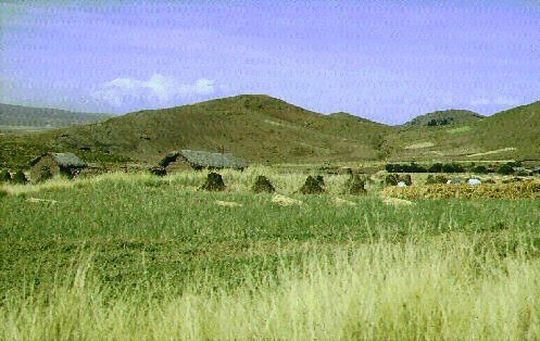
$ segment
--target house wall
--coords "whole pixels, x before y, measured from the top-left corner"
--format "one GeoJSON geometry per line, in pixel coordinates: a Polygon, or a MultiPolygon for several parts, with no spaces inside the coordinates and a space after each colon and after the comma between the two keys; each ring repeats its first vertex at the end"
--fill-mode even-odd
{"type": "Polygon", "coordinates": [[[171,162],[166,168],[168,174],[169,173],[179,172],[182,171],[193,170],[194,168],[190,166],[186,159],[184,158],[181,155],[177,157],[176,161],[171,162]]]}

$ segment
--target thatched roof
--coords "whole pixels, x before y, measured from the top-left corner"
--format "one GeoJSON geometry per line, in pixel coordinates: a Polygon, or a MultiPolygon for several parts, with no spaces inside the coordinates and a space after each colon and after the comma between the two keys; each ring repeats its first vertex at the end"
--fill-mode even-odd
{"type": "Polygon", "coordinates": [[[182,150],[169,153],[160,163],[161,166],[165,167],[170,163],[175,161],[181,155],[192,167],[211,168],[229,168],[242,169],[246,167],[247,163],[243,160],[236,157],[229,153],[213,153],[202,151],[182,150]]]}
{"type": "Polygon", "coordinates": [[[58,166],[65,167],[85,167],[87,164],[74,154],[69,152],[63,153],[54,153],[46,153],[39,156],[33,159],[30,163],[31,166],[35,165],[38,162],[45,156],[50,156],[58,166]]]}

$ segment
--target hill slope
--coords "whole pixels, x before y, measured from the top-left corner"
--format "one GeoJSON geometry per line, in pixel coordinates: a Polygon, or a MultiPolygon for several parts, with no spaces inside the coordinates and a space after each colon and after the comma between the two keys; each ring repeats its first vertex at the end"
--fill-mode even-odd
{"type": "Polygon", "coordinates": [[[473,122],[484,118],[484,116],[478,114],[471,111],[465,110],[447,110],[443,111],[437,111],[418,116],[413,119],[404,125],[411,126],[436,126],[455,125],[473,122]]]}
{"type": "Polygon", "coordinates": [[[422,126],[407,126],[387,136],[387,142],[392,148],[391,157],[395,159],[407,160],[414,159],[448,159],[455,160],[462,159],[470,161],[484,159],[531,159],[540,160],[540,101],[497,113],[491,116],[475,120],[455,126],[426,127],[422,126]]]}
{"type": "Polygon", "coordinates": [[[84,113],[74,112],[56,109],[31,107],[5,104],[0,103],[0,126],[25,127],[64,127],[73,125],[90,123],[99,121],[111,116],[106,114],[84,113]]]}
{"type": "Polygon", "coordinates": [[[290,163],[321,163],[327,161],[396,160],[470,160],[540,159],[540,101],[522,106],[481,119],[474,119],[462,124],[429,127],[418,125],[391,127],[343,113],[325,115],[309,111],[266,95],[242,95],[166,109],[142,111],[133,113],[92,124],[76,126],[23,135],[0,135],[0,167],[23,167],[34,156],[45,151],[73,151],[88,161],[120,161],[155,162],[170,150],[185,149],[215,151],[221,148],[251,162],[290,163]]]}
{"type": "MultiPolygon", "coordinates": [[[[40,140],[40,147],[32,145],[34,155],[39,149],[76,151],[84,157],[99,157],[104,154],[130,158],[137,161],[154,162],[171,150],[188,149],[215,151],[223,146],[225,150],[253,162],[318,162],[336,160],[358,160],[377,159],[378,149],[384,137],[393,128],[365,120],[352,120],[348,118],[328,116],[306,110],[277,99],[263,95],[242,95],[173,108],[135,112],[119,117],[115,117],[99,123],[72,127],[26,136],[24,154],[28,154],[29,142],[40,140]]],[[[18,154],[12,152],[11,156],[22,160],[18,154]]]]}

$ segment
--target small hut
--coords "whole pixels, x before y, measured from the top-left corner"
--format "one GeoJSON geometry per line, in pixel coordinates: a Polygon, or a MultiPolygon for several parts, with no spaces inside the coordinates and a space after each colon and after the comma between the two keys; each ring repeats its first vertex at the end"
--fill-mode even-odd
{"type": "Polygon", "coordinates": [[[201,151],[182,150],[168,153],[159,163],[159,166],[164,167],[169,172],[173,172],[177,170],[187,169],[191,168],[196,170],[207,169],[219,169],[230,168],[240,170],[242,170],[248,166],[245,161],[238,158],[229,153],[213,153],[201,151]]]}
{"type": "Polygon", "coordinates": [[[55,153],[49,152],[39,156],[30,161],[31,173],[32,178],[36,178],[43,168],[48,168],[52,175],[61,174],[70,177],[70,178],[77,174],[80,170],[86,167],[86,163],[72,153],[55,153]]]}

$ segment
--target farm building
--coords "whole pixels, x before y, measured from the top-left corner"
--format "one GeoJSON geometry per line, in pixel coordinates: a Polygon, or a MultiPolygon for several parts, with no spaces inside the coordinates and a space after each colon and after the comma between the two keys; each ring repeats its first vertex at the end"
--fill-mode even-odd
{"type": "Polygon", "coordinates": [[[159,163],[160,166],[165,168],[168,172],[185,169],[193,169],[197,170],[206,169],[218,169],[229,168],[242,170],[248,166],[245,161],[235,157],[229,153],[213,153],[201,151],[182,150],[168,153],[159,163]]]}
{"type": "Polygon", "coordinates": [[[72,177],[82,169],[86,167],[86,163],[72,153],[54,153],[46,153],[39,156],[30,161],[31,171],[32,178],[35,178],[44,167],[48,167],[52,175],[60,174],[65,176],[72,177]]]}

